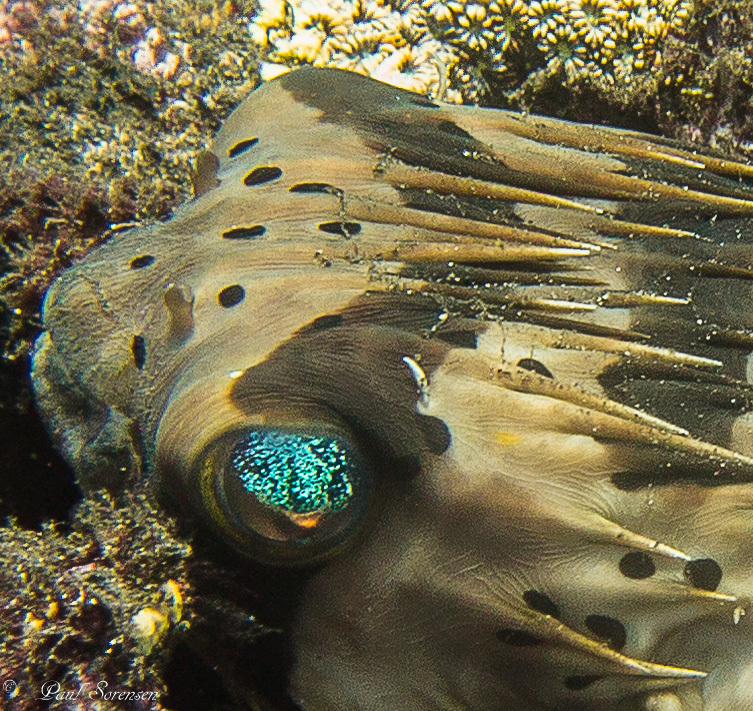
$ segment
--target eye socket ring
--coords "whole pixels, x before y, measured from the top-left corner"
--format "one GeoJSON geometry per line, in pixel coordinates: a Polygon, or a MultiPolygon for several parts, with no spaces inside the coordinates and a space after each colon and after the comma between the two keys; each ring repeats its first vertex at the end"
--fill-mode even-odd
{"type": "Polygon", "coordinates": [[[277,564],[310,563],[333,554],[360,529],[369,507],[372,485],[371,476],[359,451],[343,433],[330,428],[310,429],[291,427],[253,427],[228,433],[214,442],[202,458],[199,472],[202,498],[215,527],[237,550],[261,562],[277,564]]]}

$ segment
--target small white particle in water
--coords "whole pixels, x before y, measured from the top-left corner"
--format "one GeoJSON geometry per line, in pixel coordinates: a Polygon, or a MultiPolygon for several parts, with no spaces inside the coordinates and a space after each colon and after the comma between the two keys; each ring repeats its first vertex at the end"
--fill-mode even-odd
{"type": "Polygon", "coordinates": [[[228,374],[231,379],[236,379],[240,377],[243,373],[243,371],[241,370],[234,370],[236,371],[232,371],[228,374]]]}

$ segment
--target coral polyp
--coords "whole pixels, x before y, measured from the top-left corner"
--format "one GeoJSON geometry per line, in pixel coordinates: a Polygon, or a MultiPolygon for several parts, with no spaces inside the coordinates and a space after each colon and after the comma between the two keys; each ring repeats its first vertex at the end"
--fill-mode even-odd
{"type": "Polygon", "coordinates": [[[572,27],[577,34],[587,46],[597,50],[610,39],[611,30],[614,25],[617,12],[617,4],[611,0],[573,0],[570,4],[570,8],[568,13],[572,27]]]}
{"type": "Polygon", "coordinates": [[[311,0],[264,0],[251,25],[252,35],[266,50],[261,76],[271,78],[300,65],[335,66],[354,70],[402,87],[456,102],[472,101],[486,93],[490,82],[509,72],[519,76],[520,70],[558,77],[566,85],[581,81],[630,82],[660,65],[662,45],[670,35],[682,35],[688,27],[693,12],[693,0],[453,0],[449,2],[433,0],[377,0],[369,5],[345,0],[325,0],[311,9],[311,0]]]}

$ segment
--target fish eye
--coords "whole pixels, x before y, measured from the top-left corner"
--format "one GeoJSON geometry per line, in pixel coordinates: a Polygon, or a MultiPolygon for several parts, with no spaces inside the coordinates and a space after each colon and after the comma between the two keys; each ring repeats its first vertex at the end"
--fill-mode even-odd
{"type": "Polygon", "coordinates": [[[209,502],[211,517],[234,546],[251,557],[264,562],[285,564],[311,562],[332,554],[361,528],[371,497],[371,480],[361,454],[348,438],[335,431],[302,431],[259,427],[238,431],[212,446],[203,461],[201,477],[204,502],[209,502]]]}

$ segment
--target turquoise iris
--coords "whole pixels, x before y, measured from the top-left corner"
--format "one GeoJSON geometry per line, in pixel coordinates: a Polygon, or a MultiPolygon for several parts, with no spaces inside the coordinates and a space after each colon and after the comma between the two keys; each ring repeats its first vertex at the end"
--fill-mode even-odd
{"type": "Polygon", "coordinates": [[[304,435],[280,431],[251,431],[233,448],[230,461],[246,490],[255,495],[260,502],[298,514],[304,514],[321,511],[338,512],[345,508],[354,492],[354,484],[359,476],[359,461],[353,450],[338,439],[315,435],[304,435]]]}

